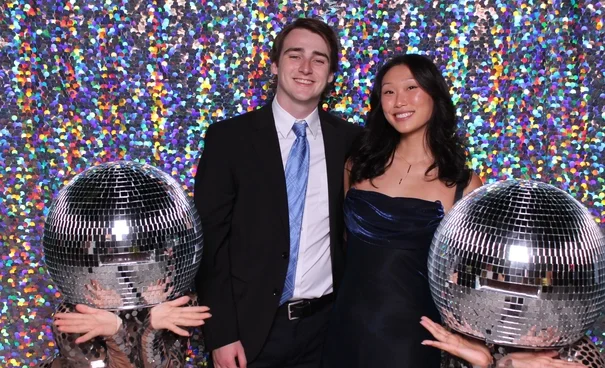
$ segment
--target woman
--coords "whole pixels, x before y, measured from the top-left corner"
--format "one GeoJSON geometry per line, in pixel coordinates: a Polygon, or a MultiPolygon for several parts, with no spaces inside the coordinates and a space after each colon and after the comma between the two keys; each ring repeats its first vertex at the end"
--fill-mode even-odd
{"type": "Polygon", "coordinates": [[[340,287],[324,350],[324,367],[411,367],[437,368],[440,364],[440,351],[420,344],[431,336],[418,322],[423,315],[438,321],[439,315],[432,301],[427,276],[427,257],[433,234],[444,215],[463,195],[482,185],[481,180],[466,167],[466,151],[457,132],[456,115],[447,84],[437,68],[428,58],[418,55],[401,55],[387,62],[378,72],[370,99],[371,110],[368,115],[365,131],[345,170],[345,218],[347,229],[347,264],[343,281],[340,287]]]}
{"type": "MultiPolygon", "coordinates": [[[[136,368],[184,367],[190,336],[189,328],[203,325],[205,319],[210,318],[209,308],[205,306],[198,306],[195,297],[186,295],[171,301],[163,302],[151,307],[143,307],[115,312],[91,307],[81,304],[75,305],[64,302],[57,308],[52,329],[59,349],[59,356],[51,358],[40,367],[56,368],[83,367],[136,368]]],[[[92,305],[102,307],[103,301],[121,297],[114,291],[102,288],[99,284],[93,282],[89,288],[93,297],[90,301],[92,305]]],[[[165,286],[159,280],[157,286],[148,288],[142,295],[148,303],[157,303],[159,299],[163,300],[171,293],[170,289],[164,293],[165,286]]]]}

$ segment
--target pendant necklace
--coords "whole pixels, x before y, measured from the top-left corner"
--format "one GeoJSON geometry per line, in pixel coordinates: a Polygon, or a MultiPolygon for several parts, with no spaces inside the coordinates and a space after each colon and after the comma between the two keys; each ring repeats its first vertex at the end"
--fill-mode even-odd
{"type": "MultiPolygon", "coordinates": [[[[403,160],[409,165],[405,175],[401,177],[398,183],[398,185],[401,185],[402,181],[408,177],[406,176],[408,176],[412,166],[412,164],[410,163],[402,156],[396,151],[395,150],[395,154],[403,160]]],[[[420,163],[426,160],[427,159],[423,159],[415,163],[416,164],[420,163]]]]}

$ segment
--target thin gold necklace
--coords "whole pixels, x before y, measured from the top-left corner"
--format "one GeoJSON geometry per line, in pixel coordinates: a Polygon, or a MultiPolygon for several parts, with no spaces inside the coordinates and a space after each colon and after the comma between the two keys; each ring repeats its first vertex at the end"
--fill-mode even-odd
{"type": "MultiPolygon", "coordinates": [[[[410,170],[411,170],[412,164],[408,161],[396,151],[395,150],[395,155],[396,155],[402,159],[409,165],[405,175],[401,177],[398,183],[399,186],[405,178],[406,179],[409,174],[410,170]]],[[[427,160],[427,158],[425,158],[413,164],[418,164],[427,160]]]]}

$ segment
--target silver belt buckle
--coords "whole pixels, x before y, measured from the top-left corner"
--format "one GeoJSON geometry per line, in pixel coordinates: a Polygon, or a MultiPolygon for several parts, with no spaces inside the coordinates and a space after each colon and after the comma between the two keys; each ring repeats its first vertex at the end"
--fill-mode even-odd
{"type": "Polygon", "coordinates": [[[299,300],[290,303],[289,302],[287,306],[288,314],[288,319],[291,320],[296,320],[300,318],[301,317],[292,317],[292,313],[291,306],[295,306],[296,305],[301,304],[305,301],[303,300],[299,300]]]}

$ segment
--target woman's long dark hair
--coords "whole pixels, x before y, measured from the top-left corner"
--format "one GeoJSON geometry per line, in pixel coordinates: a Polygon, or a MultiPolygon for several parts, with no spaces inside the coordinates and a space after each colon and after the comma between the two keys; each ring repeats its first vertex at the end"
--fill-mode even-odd
{"type": "Polygon", "coordinates": [[[457,132],[456,112],[446,82],[438,69],[432,61],[426,57],[414,54],[408,54],[395,57],[382,66],[376,76],[370,98],[370,110],[368,114],[364,131],[355,146],[350,159],[351,168],[350,177],[350,183],[354,184],[367,179],[371,180],[383,174],[387,168],[391,165],[395,150],[401,139],[400,133],[386,120],[381,103],[382,85],[385,74],[393,67],[399,65],[407,65],[419,85],[433,100],[434,104],[433,111],[427,125],[426,140],[427,145],[434,158],[434,162],[430,165],[425,174],[426,176],[434,168],[438,168],[438,179],[450,187],[459,183],[466,185],[470,179],[470,171],[465,167],[466,159],[466,150],[463,139],[457,132]]]}

